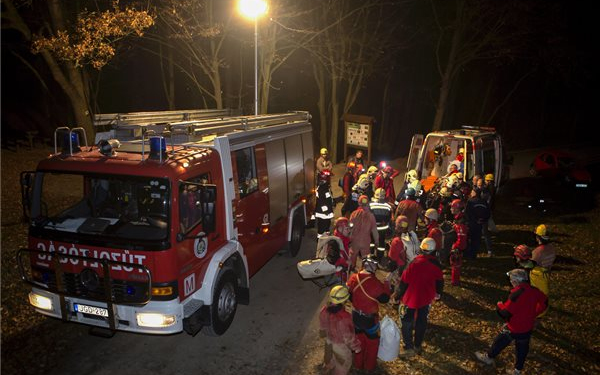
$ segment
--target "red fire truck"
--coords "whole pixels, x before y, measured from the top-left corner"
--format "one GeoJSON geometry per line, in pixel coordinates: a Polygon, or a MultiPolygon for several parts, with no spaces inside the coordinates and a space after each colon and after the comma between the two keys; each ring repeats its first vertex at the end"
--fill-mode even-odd
{"type": "Polygon", "coordinates": [[[110,123],[112,128],[95,146],[89,146],[82,128],[58,128],[55,133],[55,153],[39,163],[36,172],[24,172],[21,176],[24,207],[30,218],[28,247],[19,251],[18,259],[22,278],[33,287],[28,299],[39,313],[69,321],[100,327],[109,333],[119,330],[155,334],[169,334],[185,331],[193,336],[203,328],[210,335],[222,335],[232,323],[238,304],[249,304],[249,278],[286,245],[292,257],[298,253],[307,221],[313,210],[310,203],[314,188],[314,161],[310,116],[306,111],[246,117],[236,116],[207,117],[199,113],[155,112],[96,117],[105,125],[110,123]],[[64,139],[62,150],[57,145],[64,139]]]}

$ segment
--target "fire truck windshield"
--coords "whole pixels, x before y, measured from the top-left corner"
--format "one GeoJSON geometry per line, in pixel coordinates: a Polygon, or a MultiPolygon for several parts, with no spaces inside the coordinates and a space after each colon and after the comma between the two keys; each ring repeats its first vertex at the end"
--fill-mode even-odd
{"type": "Polygon", "coordinates": [[[59,173],[37,172],[31,199],[32,228],[51,232],[60,231],[84,236],[93,235],[97,238],[132,240],[165,240],[168,234],[170,189],[168,180],[160,178],[137,177],[133,176],[83,175],[59,173]]]}

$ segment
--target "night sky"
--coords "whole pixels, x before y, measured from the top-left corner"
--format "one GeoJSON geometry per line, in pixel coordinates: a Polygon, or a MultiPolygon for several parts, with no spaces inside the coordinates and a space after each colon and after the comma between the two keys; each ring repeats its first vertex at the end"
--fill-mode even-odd
{"type": "MultiPolygon", "coordinates": [[[[502,104],[492,123],[502,134],[509,149],[538,147],[594,140],[581,134],[599,134],[595,120],[597,69],[593,55],[598,44],[598,33],[590,1],[524,1],[545,9],[553,8],[552,14],[561,16],[557,19],[532,21],[532,30],[542,25],[557,25],[550,37],[533,40],[531,44],[533,59],[515,59],[508,63],[500,59],[473,62],[465,66],[457,76],[449,98],[444,128],[454,128],[464,124],[479,125],[497,105],[502,104]],[[530,71],[507,101],[505,97],[517,80],[530,71]],[[558,52],[549,47],[556,41],[558,52]]],[[[415,33],[409,44],[397,54],[395,61],[380,69],[366,80],[351,113],[373,116],[379,121],[386,110],[388,140],[382,148],[383,153],[395,157],[405,154],[413,132],[428,132],[432,126],[440,83],[433,52],[435,41],[431,8],[422,2],[407,3],[405,16],[398,20],[404,24],[397,30],[399,40],[403,33],[415,33]],[[384,83],[390,82],[387,103],[383,102],[384,83]]],[[[28,44],[13,30],[3,27],[2,36],[2,140],[22,137],[25,130],[35,129],[49,136],[55,127],[68,125],[72,119],[68,102],[59,86],[53,81],[39,56],[28,53],[28,44]],[[32,73],[31,67],[38,69],[39,77],[32,73]]],[[[158,57],[146,51],[153,46],[149,40],[130,40],[123,45],[117,58],[92,76],[97,82],[97,107],[91,110],[105,113],[168,109],[162,86],[158,57]]],[[[293,110],[308,110],[313,114],[315,126],[319,127],[316,104],[317,94],[307,52],[299,50],[275,75],[273,81],[276,89],[271,91],[270,112],[293,110]]],[[[251,41],[252,28],[247,25],[239,27],[246,40],[230,40],[227,55],[243,65],[244,78],[242,102],[246,113],[250,112],[253,102],[253,47],[251,41]]],[[[202,108],[202,100],[182,74],[176,74],[176,104],[178,109],[202,108]]],[[[238,74],[231,69],[223,69],[226,106],[237,107],[238,74]]],[[[522,24],[530,21],[525,18],[516,21],[522,24]]],[[[243,22],[234,16],[233,22],[243,22]]]]}

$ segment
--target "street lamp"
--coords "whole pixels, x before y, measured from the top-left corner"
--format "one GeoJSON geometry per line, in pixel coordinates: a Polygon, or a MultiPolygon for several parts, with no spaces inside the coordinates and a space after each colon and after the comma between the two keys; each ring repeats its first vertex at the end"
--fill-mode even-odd
{"type": "Polygon", "coordinates": [[[268,7],[267,3],[263,0],[239,0],[238,7],[239,12],[245,17],[249,19],[254,20],[255,52],[255,115],[258,115],[258,27],[257,29],[258,21],[258,17],[259,17],[267,12],[268,7]]]}

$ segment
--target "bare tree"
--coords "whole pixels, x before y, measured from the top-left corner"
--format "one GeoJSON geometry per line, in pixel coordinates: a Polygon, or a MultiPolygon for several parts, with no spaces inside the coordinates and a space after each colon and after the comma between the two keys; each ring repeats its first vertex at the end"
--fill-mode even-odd
{"type": "MultiPolygon", "coordinates": [[[[440,77],[439,89],[432,131],[440,130],[443,126],[452,89],[459,76],[472,64],[487,64],[497,67],[526,61],[530,67],[523,70],[519,77],[515,79],[512,87],[492,110],[486,121],[490,122],[501,108],[517,90],[523,81],[531,75],[544,62],[540,52],[547,45],[548,33],[557,25],[551,25],[555,19],[544,13],[553,7],[541,2],[526,2],[514,1],[492,2],[469,0],[442,1],[430,0],[437,36],[435,52],[438,73],[440,77]]],[[[488,90],[481,104],[484,105],[493,86],[488,86],[488,90]]]]}
{"type": "Polygon", "coordinates": [[[169,0],[161,3],[158,9],[160,30],[164,30],[164,35],[156,34],[151,38],[160,44],[159,51],[166,49],[170,57],[166,61],[178,69],[196,89],[204,99],[204,107],[223,109],[223,87],[222,72],[231,65],[224,57],[224,52],[230,31],[231,18],[233,7],[231,1],[207,0],[169,0]]]}
{"type": "Polygon", "coordinates": [[[313,56],[313,70],[319,97],[318,102],[321,125],[320,133],[322,141],[327,143],[333,158],[337,158],[340,121],[342,115],[349,112],[354,104],[366,81],[393,56],[392,50],[401,44],[395,32],[399,24],[397,20],[400,2],[331,0],[323,4],[317,13],[319,25],[325,25],[316,35],[313,42],[307,47],[313,56]]]}

